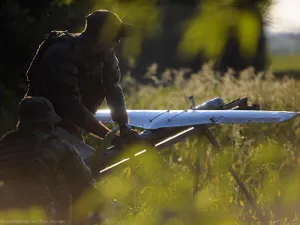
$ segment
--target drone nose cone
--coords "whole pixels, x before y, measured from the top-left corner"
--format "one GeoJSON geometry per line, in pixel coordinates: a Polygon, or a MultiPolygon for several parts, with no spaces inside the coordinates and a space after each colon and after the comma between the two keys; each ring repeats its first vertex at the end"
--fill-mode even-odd
{"type": "Polygon", "coordinates": [[[300,112],[285,112],[285,114],[281,116],[281,118],[280,122],[285,122],[294,118],[300,115],[300,112]]]}

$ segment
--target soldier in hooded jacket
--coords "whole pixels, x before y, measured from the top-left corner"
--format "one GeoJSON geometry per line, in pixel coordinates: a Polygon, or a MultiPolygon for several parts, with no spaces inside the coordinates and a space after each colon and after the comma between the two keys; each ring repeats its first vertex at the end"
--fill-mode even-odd
{"type": "Polygon", "coordinates": [[[3,136],[0,141],[0,179],[2,183],[0,187],[0,211],[8,211],[14,209],[27,209],[31,207],[40,207],[46,214],[48,220],[62,220],[64,224],[70,224],[73,218],[75,222],[84,222],[88,217],[88,213],[93,211],[92,205],[100,207],[102,203],[101,196],[95,186],[95,181],[92,177],[90,170],[84,163],[78,152],[68,143],[58,138],[55,129],[55,124],[61,122],[61,118],[55,113],[52,105],[47,99],[40,97],[26,97],[19,103],[19,122],[16,130],[10,132],[3,136]],[[82,205],[82,197],[85,193],[91,193],[93,197],[93,203],[87,204],[80,208],[76,207],[77,211],[72,210],[72,202],[74,206],[78,202],[82,205]]]}
{"type": "Polygon", "coordinates": [[[81,131],[83,130],[99,137],[101,140],[110,130],[96,119],[94,115],[96,111],[103,102],[105,98],[111,110],[112,119],[119,125],[121,136],[126,136],[130,138],[138,138],[138,134],[128,127],[128,116],[126,110],[126,104],[124,98],[124,94],[120,82],[121,75],[117,57],[114,51],[114,47],[119,43],[121,39],[127,37],[133,33],[132,24],[125,23],[114,13],[108,10],[97,10],[87,16],[85,29],[80,34],[71,34],[66,31],[52,31],[47,38],[40,46],[26,74],[29,84],[28,90],[26,95],[35,96],[41,96],[49,99],[58,115],[63,119],[59,125],[71,133],[81,138],[81,131]]]}

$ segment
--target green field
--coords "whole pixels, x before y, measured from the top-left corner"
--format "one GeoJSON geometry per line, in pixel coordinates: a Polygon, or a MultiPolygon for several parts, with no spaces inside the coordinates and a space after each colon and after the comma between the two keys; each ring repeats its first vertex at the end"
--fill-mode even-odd
{"type": "MultiPolygon", "coordinates": [[[[212,129],[223,147],[223,154],[216,154],[207,142],[193,138],[177,145],[170,149],[162,156],[151,154],[144,158],[134,161],[126,169],[122,167],[110,176],[99,182],[99,186],[108,199],[115,198],[119,200],[122,210],[109,214],[107,224],[113,225],[118,224],[138,225],[143,224],[187,225],[200,224],[205,225],[260,224],[256,214],[228,171],[226,165],[230,164],[236,169],[250,191],[266,217],[267,224],[300,224],[300,182],[299,178],[300,166],[300,119],[298,118],[284,124],[270,125],[219,126],[212,129]],[[199,192],[193,197],[195,158],[200,155],[201,175],[199,179],[199,192]]],[[[299,110],[300,96],[300,82],[289,78],[277,81],[270,73],[266,79],[255,76],[249,72],[245,72],[238,81],[229,74],[223,78],[219,77],[208,69],[196,74],[189,81],[183,80],[181,71],[175,72],[172,86],[166,87],[162,84],[173,79],[166,74],[165,79],[158,82],[159,87],[155,88],[148,86],[135,86],[133,80],[125,79],[128,108],[133,109],[184,109],[188,107],[187,97],[193,94],[198,104],[206,100],[219,96],[224,98],[227,102],[240,97],[249,97],[251,103],[259,103],[264,110],[299,110]]],[[[132,147],[132,151],[138,151],[138,147],[132,147]]]]}
{"type": "Polygon", "coordinates": [[[272,71],[277,72],[299,72],[300,74],[300,54],[296,55],[275,55],[271,56],[271,67],[272,71]]]}

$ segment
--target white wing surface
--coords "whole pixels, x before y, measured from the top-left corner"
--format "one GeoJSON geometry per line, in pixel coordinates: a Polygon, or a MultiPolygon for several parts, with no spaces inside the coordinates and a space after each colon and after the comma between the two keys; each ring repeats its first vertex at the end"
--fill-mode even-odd
{"type": "MultiPolygon", "coordinates": [[[[129,118],[129,123],[133,126],[142,128],[147,129],[154,129],[171,127],[175,127],[192,126],[204,124],[240,124],[263,123],[279,123],[287,121],[291,119],[300,114],[300,112],[278,111],[265,111],[243,110],[127,110],[129,118]]],[[[100,121],[107,123],[111,123],[113,122],[111,118],[110,110],[98,110],[96,113],[96,118],[100,121]]]]}

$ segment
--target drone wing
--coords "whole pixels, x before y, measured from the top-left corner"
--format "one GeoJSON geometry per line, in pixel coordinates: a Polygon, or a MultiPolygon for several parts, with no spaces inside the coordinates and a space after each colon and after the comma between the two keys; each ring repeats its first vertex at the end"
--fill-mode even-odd
{"type": "MultiPolygon", "coordinates": [[[[245,110],[127,110],[129,118],[130,125],[141,128],[146,129],[155,129],[162,128],[175,127],[194,126],[204,124],[241,124],[264,123],[279,123],[287,121],[295,117],[296,116],[300,115],[300,112],[278,111],[267,111],[245,110]]],[[[111,118],[110,110],[98,110],[96,113],[96,118],[100,121],[104,123],[111,123],[113,122],[111,118]]]]}

